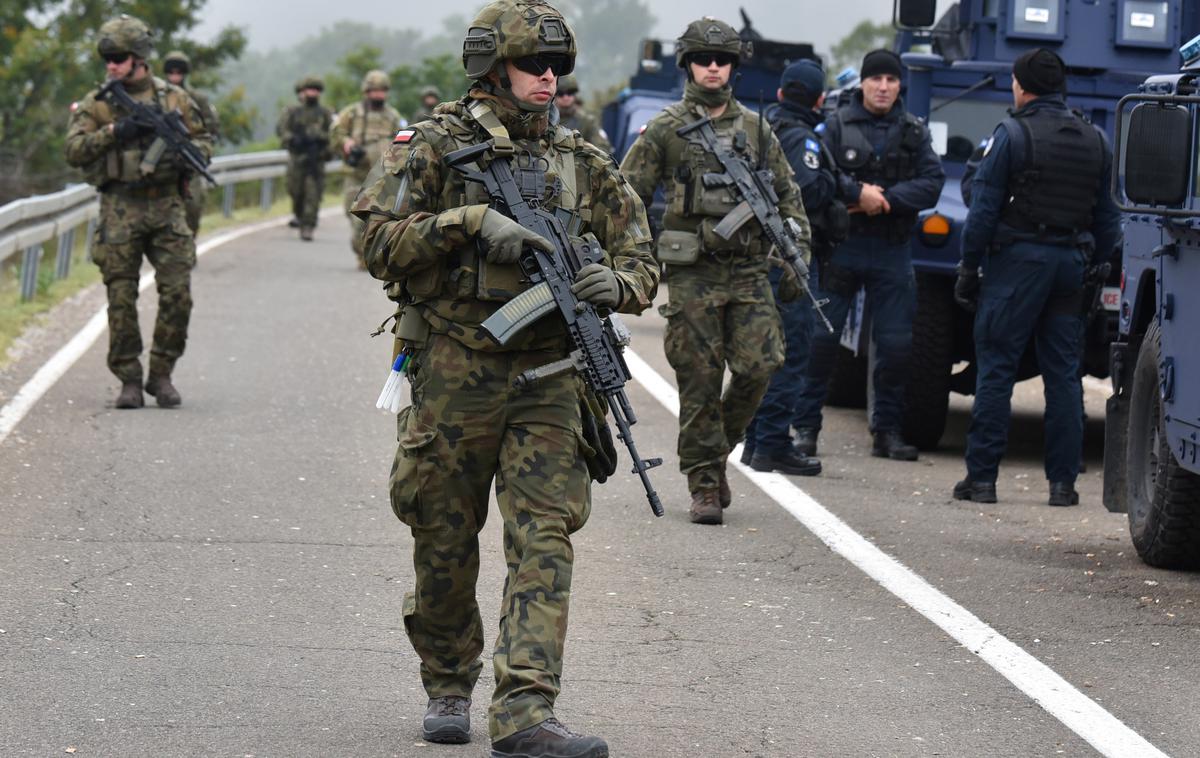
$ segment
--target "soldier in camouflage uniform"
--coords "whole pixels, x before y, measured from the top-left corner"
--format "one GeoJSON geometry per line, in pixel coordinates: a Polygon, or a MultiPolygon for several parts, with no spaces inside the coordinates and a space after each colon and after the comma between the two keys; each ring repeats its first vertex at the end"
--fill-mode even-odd
{"type": "MultiPolygon", "coordinates": [[[[143,348],[137,313],[139,272],[144,258],[154,266],[159,305],[145,390],[155,396],[160,407],[176,407],[182,401],[170,378],[176,362],[184,351],[191,308],[190,273],[196,262],[194,236],[187,224],[184,191],[193,175],[172,151],[161,152],[162,142],[154,135],[153,128],[107,100],[98,100],[96,89],[73,105],[65,149],[66,161],[101,191],[101,206],[92,255],[101,272],[107,289],[109,332],[108,366],[123,384],[115,405],[119,408],[143,407],[141,352],[143,348]]],[[[100,26],[97,51],[105,61],[108,80],[120,78],[133,100],[153,104],[165,111],[178,110],[195,146],[208,156],[212,149],[193,100],[184,90],[151,75],[146,60],[153,55],[153,36],[144,22],[124,14],[100,26]]]]}
{"type": "Polygon", "coordinates": [[[363,223],[350,210],[372,167],[376,165],[401,126],[403,120],[398,112],[386,103],[391,84],[388,75],[380,70],[372,70],[365,75],[362,84],[363,100],[345,108],[337,115],[331,131],[331,142],[340,148],[343,159],[349,169],[344,176],[344,207],[351,223],[351,245],[360,267],[365,269],[362,241],[363,223]]]}
{"type": "Polygon", "coordinates": [[[427,86],[421,90],[421,105],[414,113],[409,121],[410,124],[415,124],[427,120],[432,117],[434,109],[441,103],[441,94],[437,87],[431,86],[427,86]]]}
{"type": "MultiPolygon", "coordinates": [[[[166,80],[174,85],[185,89],[196,103],[198,116],[214,145],[219,139],[219,114],[207,96],[186,84],[186,78],[191,70],[190,59],[182,51],[176,50],[168,53],[163,62],[163,70],[166,80]]],[[[186,199],[187,222],[194,235],[198,232],[200,221],[203,215],[208,186],[201,177],[196,177],[188,183],[186,199]]]]}
{"type": "Polygon", "coordinates": [[[799,246],[807,258],[809,246],[808,224],[789,164],[772,130],[760,127],[758,115],[735,100],[728,82],[743,53],[743,42],[731,26],[708,16],[689,25],[676,44],[676,64],[688,72],[684,98],[651,119],[624,159],[621,170],[648,206],[658,186],[665,186],[666,208],[656,248],[659,261],[666,264],[669,301],[659,311],[669,320],[664,341],[668,360],[675,369],[681,404],[678,452],[692,498],[690,516],[694,523],[719,524],[732,498],[725,471],[728,454],[742,439],[773,374],[785,357],[782,328],[768,276],[770,246],[758,221],[751,218],[726,241],[713,229],[739,202],[730,189],[705,187],[705,173],[725,173],[719,161],[700,144],[676,134],[677,129],[710,116],[718,139],[739,152],[754,168],[761,152],[774,175],[780,214],[801,226],[799,246]],[[725,367],[732,373],[732,382],[722,396],[725,367]]]}
{"type": "Polygon", "coordinates": [[[659,281],[643,206],[608,156],[549,120],[556,77],[573,69],[576,39],[560,14],[546,3],[523,0],[499,0],[485,7],[470,26],[462,58],[472,86],[465,98],[439,106],[433,118],[399,132],[381,164],[381,176],[362,190],[353,212],[365,221],[368,271],[388,283],[403,306],[396,333],[409,351],[413,403],[398,416],[399,445],[390,480],[392,508],[413,534],[416,589],[404,599],[403,618],[410,641],[420,657],[422,681],[430,699],[422,736],[437,743],[469,740],[469,700],[480,671],[484,636],[475,593],[479,564],[478,534],[486,520],[493,478],[503,527],[507,575],[493,660],[496,684],[488,718],[494,756],[607,757],[605,741],[572,733],[553,716],[560,683],[573,564],[571,534],[583,526],[590,514],[590,486],[580,408],[581,380],[573,373],[555,375],[524,391],[513,390],[513,379],[524,371],[565,357],[568,343],[562,323],[553,316],[539,320],[502,347],[479,324],[529,285],[516,262],[523,248],[550,244],[489,206],[483,189],[443,165],[447,153],[489,140],[495,146],[487,160],[508,160],[529,179],[530,200],[549,210],[564,209],[580,222],[579,233],[600,243],[607,261],[583,267],[573,288],[579,297],[606,308],[637,314],[650,305],[659,281]]]}
{"type": "Polygon", "coordinates": [[[280,115],[276,130],[282,145],[289,153],[287,183],[293,206],[293,213],[299,224],[301,240],[311,241],[318,219],[318,214],[324,190],[325,162],[331,158],[329,143],[333,114],[319,102],[324,86],[321,77],[309,76],[297,81],[296,90],[300,102],[285,109],[280,115]]]}
{"type": "Polygon", "coordinates": [[[612,148],[607,136],[600,124],[598,119],[584,108],[579,100],[579,86],[574,75],[560,77],[555,99],[555,105],[559,113],[559,123],[568,129],[578,131],[585,139],[605,152],[612,153],[612,148]]]}

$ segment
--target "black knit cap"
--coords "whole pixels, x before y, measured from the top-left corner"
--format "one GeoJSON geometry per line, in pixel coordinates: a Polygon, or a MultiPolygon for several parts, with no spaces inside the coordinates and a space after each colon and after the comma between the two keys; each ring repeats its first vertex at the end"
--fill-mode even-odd
{"type": "Polygon", "coordinates": [[[886,49],[877,49],[867,53],[864,57],[860,71],[860,78],[864,80],[874,76],[889,74],[901,79],[903,74],[901,59],[896,53],[886,49]]]}
{"type": "Polygon", "coordinates": [[[1065,92],[1065,64],[1057,54],[1045,48],[1037,48],[1021,55],[1013,64],[1013,74],[1022,89],[1031,94],[1038,96],[1065,92]]]}

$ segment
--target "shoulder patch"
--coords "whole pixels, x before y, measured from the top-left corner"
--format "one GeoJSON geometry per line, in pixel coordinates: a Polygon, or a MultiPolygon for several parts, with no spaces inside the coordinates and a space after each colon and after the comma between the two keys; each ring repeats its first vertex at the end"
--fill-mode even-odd
{"type": "Polygon", "coordinates": [[[645,133],[647,129],[648,124],[642,124],[639,129],[638,133],[640,135],[645,133]]]}
{"type": "Polygon", "coordinates": [[[818,134],[823,134],[826,130],[826,122],[822,122],[816,126],[813,130],[818,134]]]}
{"type": "Polygon", "coordinates": [[[416,133],[416,131],[411,129],[404,129],[399,131],[398,131],[393,140],[393,144],[406,144],[412,140],[416,133]]]}
{"type": "Polygon", "coordinates": [[[75,101],[70,104],[69,109],[71,113],[75,113],[79,107],[79,101],[75,101]]]}
{"type": "Polygon", "coordinates": [[[989,154],[991,150],[994,145],[994,137],[988,139],[985,144],[983,154],[985,156],[989,154]]]}
{"type": "Polygon", "coordinates": [[[811,138],[805,138],[805,150],[812,152],[820,152],[820,147],[819,143],[815,140],[811,138]]]}

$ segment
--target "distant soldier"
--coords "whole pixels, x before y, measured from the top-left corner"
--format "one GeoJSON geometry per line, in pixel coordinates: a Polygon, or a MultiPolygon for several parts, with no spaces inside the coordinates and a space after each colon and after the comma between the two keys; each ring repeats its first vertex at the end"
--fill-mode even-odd
{"type": "Polygon", "coordinates": [[[567,129],[577,131],[588,141],[605,152],[612,153],[612,147],[607,136],[596,117],[584,109],[579,99],[579,88],[575,75],[568,75],[560,78],[555,100],[555,104],[559,112],[559,123],[567,129]]]}
{"type": "Polygon", "coordinates": [[[331,158],[329,143],[333,116],[329,110],[319,103],[324,86],[321,77],[309,76],[300,80],[295,87],[300,102],[285,109],[280,116],[276,130],[283,146],[289,153],[287,183],[293,206],[293,212],[299,225],[301,240],[312,241],[324,188],[324,163],[331,158]]]}
{"type": "MultiPolygon", "coordinates": [[[[727,239],[716,228],[740,204],[733,191],[710,180],[728,173],[712,148],[694,135],[680,136],[678,130],[710,117],[717,141],[753,168],[761,162],[774,173],[779,214],[801,228],[797,245],[808,258],[809,226],[790,167],[775,134],[734,98],[730,78],[742,59],[745,44],[731,25],[708,16],[690,23],[676,43],[676,62],[688,75],[682,99],[651,119],[627,154],[620,169],[647,206],[660,186],[665,189],[666,208],[657,244],[657,258],[666,264],[669,302],[659,310],[667,319],[665,353],[676,374],[680,397],[679,459],[691,496],[690,518],[694,524],[720,524],[732,498],[726,473],[727,455],[743,438],[776,369],[783,363],[785,346],[780,317],[768,275],[772,245],[755,217],[733,230],[727,239]],[[724,380],[727,368],[733,376],[726,389],[724,380]]],[[[817,474],[821,468],[819,460],[801,460],[800,473],[817,474]]]]}
{"type": "Polygon", "coordinates": [[[351,206],[370,171],[378,162],[404,121],[399,113],[387,104],[390,82],[388,75],[380,70],[371,70],[365,76],[362,83],[363,100],[345,108],[338,114],[331,131],[331,142],[340,149],[344,161],[349,168],[344,177],[344,208],[351,223],[351,245],[357,257],[360,270],[365,268],[362,234],[365,226],[360,219],[350,213],[351,206]]]}
{"type": "MultiPolygon", "coordinates": [[[[144,404],[140,356],[143,348],[137,313],[138,279],[144,258],[154,266],[159,305],[145,388],[162,407],[177,407],[182,400],[171,380],[172,369],[184,350],[191,310],[190,273],[196,262],[194,236],[188,228],[183,192],[192,175],[164,144],[151,127],[118,104],[96,99],[100,91],[95,90],[73,105],[65,149],[67,163],[83,170],[85,178],[101,192],[100,213],[92,255],[101,272],[107,289],[109,332],[108,367],[123,382],[116,408],[141,408],[144,404]]],[[[108,81],[120,79],[133,101],[158,105],[165,111],[178,110],[196,148],[208,157],[212,150],[202,119],[193,111],[193,100],[183,89],[151,75],[147,62],[153,51],[152,34],[144,22],[124,14],[100,26],[97,50],[105,62],[108,81]]]]}
{"type": "MultiPolygon", "coordinates": [[[[190,59],[182,51],[176,50],[168,53],[163,62],[163,71],[168,82],[184,89],[191,95],[197,106],[197,114],[214,144],[220,139],[219,114],[206,95],[187,85],[186,78],[191,71],[190,59]]],[[[188,183],[186,199],[188,227],[196,234],[203,214],[208,188],[203,178],[197,177],[188,183]]]]}
{"type": "Polygon", "coordinates": [[[421,92],[421,106],[412,116],[409,120],[410,125],[425,121],[432,117],[433,111],[441,101],[441,94],[437,87],[431,86],[426,86],[421,92]]]}

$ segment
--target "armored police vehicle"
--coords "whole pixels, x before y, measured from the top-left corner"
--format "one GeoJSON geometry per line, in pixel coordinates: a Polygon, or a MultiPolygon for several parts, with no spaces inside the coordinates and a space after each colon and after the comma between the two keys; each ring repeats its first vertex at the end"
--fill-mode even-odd
{"type": "Polygon", "coordinates": [[[1200,336],[1200,147],[1200,39],[1199,35],[1181,49],[1185,63],[1179,73],[1151,77],[1132,95],[1120,100],[1116,153],[1123,168],[1123,181],[1117,176],[1115,198],[1127,214],[1121,283],[1119,337],[1111,349],[1114,395],[1108,400],[1104,470],[1104,502],[1110,511],[1127,511],[1134,546],[1145,563],[1166,568],[1200,568],[1200,336]]]}
{"type": "MultiPolygon", "coordinates": [[[[894,20],[898,30],[897,47],[908,70],[904,96],[909,112],[927,119],[948,178],[937,208],[921,216],[912,244],[918,291],[918,309],[914,322],[912,376],[909,382],[905,439],[926,449],[936,445],[944,430],[950,391],[972,395],[975,387],[973,317],[953,301],[954,270],[960,256],[959,237],[967,212],[960,185],[968,161],[1012,107],[1011,66],[1016,57],[1037,46],[1056,51],[1068,66],[1067,103],[1113,137],[1117,102],[1150,75],[1177,70],[1180,42],[1200,32],[1200,3],[1195,0],[965,0],[950,7],[935,24],[935,0],[894,0],[894,20]]],[[[1119,273],[1115,269],[1090,298],[1082,369],[1102,379],[1109,375],[1109,346],[1117,334],[1119,273]]],[[[1023,360],[1019,379],[1038,374],[1032,347],[1023,360]]],[[[1114,251],[1095,251],[1095,260],[1112,259],[1114,251]]]]}

